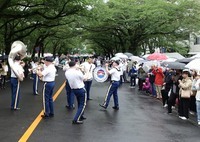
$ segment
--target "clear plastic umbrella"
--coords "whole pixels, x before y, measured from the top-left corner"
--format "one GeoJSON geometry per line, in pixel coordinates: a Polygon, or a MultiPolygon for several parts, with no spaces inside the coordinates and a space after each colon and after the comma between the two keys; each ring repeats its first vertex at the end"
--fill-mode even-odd
{"type": "Polygon", "coordinates": [[[112,60],[110,61],[116,61],[121,59],[118,57],[114,57],[110,59],[112,60]]]}
{"type": "Polygon", "coordinates": [[[128,52],[124,53],[124,55],[127,55],[129,57],[133,56],[133,54],[128,52]]]}
{"type": "Polygon", "coordinates": [[[200,58],[197,58],[193,60],[188,63],[185,67],[190,69],[194,69],[200,71],[200,58]]]}
{"type": "Polygon", "coordinates": [[[128,58],[131,59],[133,61],[137,61],[138,62],[144,60],[144,59],[137,56],[132,56],[128,58]]]}
{"type": "Polygon", "coordinates": [[[124,54],[119,54],[115,57],[118,57],[122,59],[128,59],[128,56],[124,54]]]}
{"type": "Polygon", "coordinates": [[[121,53],[116,53],[115,56],[117,57],[125,54],[121,53]]]}

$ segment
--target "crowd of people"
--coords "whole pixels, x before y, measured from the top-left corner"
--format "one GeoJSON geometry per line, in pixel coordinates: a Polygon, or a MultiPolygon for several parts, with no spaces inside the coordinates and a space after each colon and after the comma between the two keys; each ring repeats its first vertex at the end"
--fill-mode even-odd
{"type": "Polygon", "coordinates": [[[171,109],[176,107],[177,105],[179,118],[183,120],[187,120],[188,119],[190,115],[189,114],[193,115],[197,114],[197,122],[199,126],[200,124],[200,89],[200,71],[195,70],[183,69],[184,70],[176,69],[171,69],[166,67],[162,67],[157,65],[152,65],[150,69],[146,72],[143,68],[143,63],[139,65],[139,66],[138,70],[136,67],[137,62],[131,62],[132,65],[127,68],[129,73],[128,73],[130,77],[130,85],[133,89],[136,85],[136,79],[138,79],[138,90],[140,91],[144,91],[151,96],[158,99],[162,101],[163,105],[163,107],[166,107],[168,111],[168,114],[171,114],[173,109],[171,109]]]}

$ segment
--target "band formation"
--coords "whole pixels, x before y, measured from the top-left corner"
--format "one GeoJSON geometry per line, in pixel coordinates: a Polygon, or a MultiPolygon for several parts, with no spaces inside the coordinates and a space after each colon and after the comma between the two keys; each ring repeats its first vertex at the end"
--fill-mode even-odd
{"type": "MultiPolygon", "coordinates": [[[[129,59],[117,59],[109,61],[105,61],[101,58],[96,59],[88,58],[82,62],[75,58],[71,59],[67,58],[63,64],[62,69],[65,73],[66,85],[65,85],[67,100],[66,109],[73,109],[77,108],[76,114],[72,120],[72,124],[83,124],[83,122],[86,118],[84,115],[85,108],[88,101],[92,100],[90,92],[94,76],[95,74],[99,78],[99,82],[102,82],[102,78],[106,77],[104,81],[110,82],[107,92],[104,99],[99,105],[100,108],[105,109],[109,106],[111,97],[113,96],[114,104],[112,108],[117,111],[119,110],[118,88],[120,87],[123,82],[130,82],[130,88],[135,88],[138,83],[138,90],[143,91],[147,94],[157,99],[162,100],[163,106],[167,108],[168,114],[172,113],[173,108],[177,107],[178,109],[179,118],[183,120],[188,120],[189,114],[197,113],[197,124],[200,125],[200,73],[198,70],[180,69],[174,69],[166,67],[162,67],[157,64],[151,64],[149,69],[144,67],[144,63],[129,59]],[[77,106],[75,106],[75,97],[77,101],[77,106]],[[127,81],[129,77],[131,81],[127,81]]],[[[5,88],[5,82],[9,69],[11,70],[10,76],[11,90],[11,110],[15,111],[20,110],[19,106],[20,90],[20,83],[29,71],[32,75],[33,83],[32,90],[34,95],[38,95],[38,86],[42,80],[43,90],[43,112],[42,118],[47,119],[54,117],[54,105],[53,98],[55,83],[55,79],[57,75],[58,66],[60,61],[58,55],[55,59],[51,56],[47,56],[41,59],[35,58],[31,63],[31,67],[26,67],[26,63],[22,61],[27,47],[21,42],[13,43],[8,59],[9,67],[6,61],[2,61],[0,71],[1,69],[1,88],[5,88]]]]}

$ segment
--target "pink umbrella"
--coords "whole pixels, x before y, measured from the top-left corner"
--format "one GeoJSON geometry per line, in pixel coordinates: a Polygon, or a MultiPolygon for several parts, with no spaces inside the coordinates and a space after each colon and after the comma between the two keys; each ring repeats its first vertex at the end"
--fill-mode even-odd
{"type": "Polygon", "coordinates": [[[154,54],[150,54],[147,58],[149,60],[159,60],[160,61],[168,59],[169,58],[165,55],[161,53],[152,53],[154,54]]]}

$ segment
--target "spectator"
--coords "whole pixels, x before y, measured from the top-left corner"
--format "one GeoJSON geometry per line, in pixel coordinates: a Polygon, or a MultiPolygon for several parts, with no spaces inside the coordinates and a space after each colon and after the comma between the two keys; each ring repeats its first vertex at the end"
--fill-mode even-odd
{"type": "Polygon", "coordinates": [[[2,66],[1,79],[2,88],[5,89],[5,85],[7,73],[8,73],[8,66],[6,62],[7,61],[2,61],[2,66]]]}
{"type": "Polygon", "coordinates": [[[152,73],[155,75],[155,82],[157,97],[157,99],[161,99],[162,97],[161,90],[163,85],[164,75],[162,70],[163,69],[157,66],[154,66],[153,69],[152,73]]]}
{"type": "Polygon", "coordinates": [[[187,120],[189,117],[189,108],[190,98],[192,90],[191,89],[192,85],[192,81],[190,77],[189,78],[190,74],[190,73],[188,69],[187,69],[183,70],[182,76],[184,78],[181,80],[179,80],[180,94],[179,111],[179,118],[181,118],[183,120],[187,120]]]}
{"type": "Polygon", "coordinates": [[[138,83],[139,89],[137,90],[142,90],[143,84],[145,81],[146,77],[146,73],[143,68],[143,64],[141,64],[139,65],[138,74],[138,80],[139,78],[138,83]]]}
{"type": "Polygon", "coordinates": [[[190,114],[194,115],[196,112],[196,98],[195,98],[197,91],[195,86],[197,79],[197,71],[193,70],[191,70],[191,72],[192,78],[191,76],[192,80],[192,94],[190,98],[190,114]]]}
{"type": "Polygon", "coordinates": [[[198,71],[196,79],[197,79],[196,83],[195,84],[195,88],[197,89],[196,98],[196,103],[197,113],[197,117],[198,125],[200,125],[200,72],[198,71]]]}
{"type": "Polygon", "coordinates": [[[145,91],[147,92],[145,93],[151,93],[151,86],[149,80],[148,76],[143,84],[142,90],[145,91]]]}
{"type": "Polygon", "coordinates": [[[133,88],[136,86],[136,82],[137,72],[136,66],[133,62],[132,64],[132,68],[130,68],[130,70],[128,74],[129,77],[130,75],[130,84],[131,82],[130,87],[133,88]]]}
{"type": "Polygon", "coordinates": [[[158,96],[156,94],[155,82],[154,84],[155,80],[155,76],[152,72],[153,70],[153,66],[151,66],[151,70],[150,68],[148,75],[151,86],[151,88],[152,96],[154,97],[158,96]]]}

